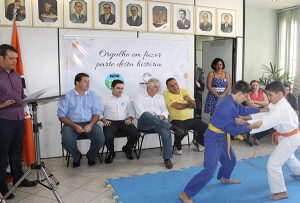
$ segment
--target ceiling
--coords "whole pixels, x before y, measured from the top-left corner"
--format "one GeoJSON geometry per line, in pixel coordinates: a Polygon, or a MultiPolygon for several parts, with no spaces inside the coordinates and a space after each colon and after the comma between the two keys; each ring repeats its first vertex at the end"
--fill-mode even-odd
{"type": "Polygon", "coordinates": [[[300,6],[300,0],[279,0],[276,2],[271,1],[273,0],[245,0],[246,2],[246,7],[247,5],[260,8],[264,8],[278,10],[287,8],[296,6],[300,6]]]}

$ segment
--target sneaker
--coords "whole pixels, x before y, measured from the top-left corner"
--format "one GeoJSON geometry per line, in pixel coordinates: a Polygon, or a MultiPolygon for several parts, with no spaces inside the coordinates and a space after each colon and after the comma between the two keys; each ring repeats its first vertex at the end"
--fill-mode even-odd
{"type": "Polygon", "coordinates": [[[183,153],[182,149],[180,150],[178,150],[175,146],[175,154],[178,155],[182,155],[183,153]]]}
{"type": "Polygon", "coordinates": [[[205,147],[200,144],[198,144],[198,152],[203,152],[204,151],[205,147]]]}
{"type": "Polygon", "coordinates": [[[192,143],[198,152],[203,152],[204,150],[204,146],[203,146],[195,141],[196,140],[192,140],[192,143]]]}

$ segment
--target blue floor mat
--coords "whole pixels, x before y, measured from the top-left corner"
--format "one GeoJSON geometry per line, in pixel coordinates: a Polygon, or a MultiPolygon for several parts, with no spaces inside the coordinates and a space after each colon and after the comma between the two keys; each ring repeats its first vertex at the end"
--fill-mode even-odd
{"type": "MultiPolygon", "coordinates": [[[[121,203],[178,203],[182,202],[178,198],[179,194],[184,188],[187,182],[197,173],[203,168],[200,166],[193,167],[175,171],[165,172],[161,172],[153,174],[146,174],[142,176],[136,176],[114,179],[107,179],[106,184],[111,185],[115,192],[114,193],[117,202],[121,203]]],[[[273,202],[267,199],[270,194],[267,178],[266,166],[268,158],[268,156],[261,157],[253,158],[238,161],[236,166],[232,175],[233,178],[241,180],[242,184],[240,185],[222,185],[216,178],[216,174],[206,187],[193,197],[194,202],[199,203],[237,203],[241,202],[246,203],[268,203],[273,202]]],[[[288,199],[280,200],[280,203],[300,203],[300,178],[294,178],[290,176],[290,170],[286,167],[283,168],[285,179],[289,195],[288,199]]],[[[300,151],[296,151],[296,157],[300,158],[300,151]]]]}

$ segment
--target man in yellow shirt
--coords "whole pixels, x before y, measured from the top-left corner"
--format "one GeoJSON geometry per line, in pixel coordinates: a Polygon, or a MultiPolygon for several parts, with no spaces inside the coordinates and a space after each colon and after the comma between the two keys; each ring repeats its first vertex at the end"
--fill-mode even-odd
{"type": "MultiPolygon", "coordinates": [[[[192,129],[195,133],[192,143],[197,147],[199,151],[203,151],[204,142],[203,139],[203,135],[208,126],[208,125],[197,118],[193,118],[193,109],[196,108],[196,104],[195,100],[189,92],[188,90],[184,89],[180,89],[180,88],[175,78],[170,78],[166,80],[167,90],[164,94],[165,99],[169,113],[169,121],[173,124],[187,131],[192,129]]],[[[175,147],[175,151],[180,155],[182,154],[182,150],[181,141],[184,137],[180,137],[175,134],[175,139],[174,143],[175,147]]]]}

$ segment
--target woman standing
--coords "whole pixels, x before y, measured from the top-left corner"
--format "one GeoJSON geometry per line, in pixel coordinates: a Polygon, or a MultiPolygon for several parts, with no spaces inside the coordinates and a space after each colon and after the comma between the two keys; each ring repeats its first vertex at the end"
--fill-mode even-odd
{"type": "Polygon", "coordinates": [[[205,104],[204,113],[209,113],[210,115],[211,116],[215,110],[218,101],[224,98],[229,92],[232,86],[231,75],[229,72],[224,71],[225,65],[224,61],[220,58],[215,58],[212,63],[211,67],[214,71],[210,72],[207,77],[207,88],[209,92],[208,92],[205,104]]]}

